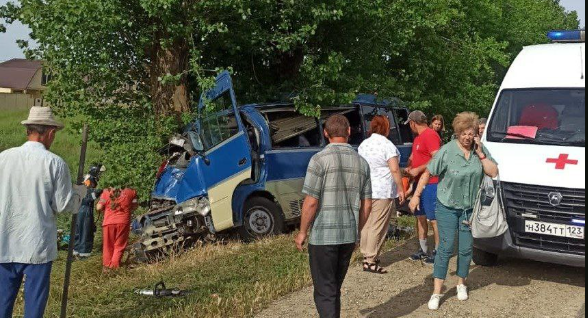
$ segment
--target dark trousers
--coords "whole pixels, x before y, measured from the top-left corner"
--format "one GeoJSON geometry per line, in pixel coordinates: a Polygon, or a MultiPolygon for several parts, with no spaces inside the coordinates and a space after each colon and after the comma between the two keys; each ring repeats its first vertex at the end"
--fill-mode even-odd
{"type": "Polygon", "coordinates": [[[77,225],[76,230],[74,250],[78,253],[88,256],[92,253],[96,228],[94,221],[94,217],[93,208],[86,206],[82,206],[78,214],[77,219],[77,225]]]}
{"type": "Polygon", "coordinates": [[[355,248],[355,244],[342,245],[320,246],[309,245],[310,265],[314,286],[314,297],[317,310],[321,318],[340,318],[341,308],[341,289],[350,265],[351,258],[355,248]]]}
{"type": "Polygon", "coordinates": [[[0,263],[0,318],[12,318],[15,301],[24,278],[26,276],[24,291],[25,308],[24,315],[25,318],[43,318],[49,294],[50,282],[50,276],[52,267],[52,263],[42,264],[38,265],[14,263],[0,263]]]}

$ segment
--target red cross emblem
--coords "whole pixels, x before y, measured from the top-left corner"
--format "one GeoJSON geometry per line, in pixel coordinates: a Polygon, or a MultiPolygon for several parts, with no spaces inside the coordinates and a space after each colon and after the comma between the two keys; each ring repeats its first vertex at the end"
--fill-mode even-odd
{"type": "Polygon", "coordinates": [[[568,164],[571,165],[578,165],[580,161],[576,160],[570,160],[568,154],[562,154],[557,158],[553,158],[547,159],[547,163],[552,164],[556,164],[556,169],[559,170],[565,170],[565,169],[568,164]]]}

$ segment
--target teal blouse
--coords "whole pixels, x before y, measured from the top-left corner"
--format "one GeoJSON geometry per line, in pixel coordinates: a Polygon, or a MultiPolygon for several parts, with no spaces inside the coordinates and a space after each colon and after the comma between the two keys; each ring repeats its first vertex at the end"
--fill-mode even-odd
{"type": "MultiPolygon", "coordinates": [[[[463,152],[459,146],[457,140],[454,140],[442,147],[428,165],[428,169],[433,176],[440,176],[440,181],[438,187],[438,201],[448,208],[466,210],[473,208],[482,182],[484,177],[483,165],[479,157],[472,151],[468,161],[463,152]]],[[[492,157],[487,148],[483,147],[483,150],[489,160],[496,162],[492,157]]]]}

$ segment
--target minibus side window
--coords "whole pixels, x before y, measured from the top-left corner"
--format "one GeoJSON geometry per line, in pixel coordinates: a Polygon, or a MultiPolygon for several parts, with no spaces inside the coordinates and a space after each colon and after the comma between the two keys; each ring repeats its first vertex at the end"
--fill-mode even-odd
{"type": "Polygon", "coordinates": [[[399,122],[400,132],[401,137],[404,144],[409,143],[413,143],[414,141],[414,136],[411,130],[409,125],[404,124],[408,119],[408,117],[409,113],[407,109],[395,109],[394,111],[399,122]]]}
{"type": "Polygon", "coordinates": [[[269,112],[265,114],[267,120],[269,124],[273,148],[299,148],[320,147],[322,141],[320,129],[316,118],[305,116],[298,113],[292,109],[292,110],[269,112]]]}
{"type": "Polygon", "coordinates": [[[360,112],[360,107],[342,108],[340,109],[335,109],[333,108],[322,111],[321,118],[324,127],[324,123],[328,118],[330,116],[336,114],[340,114],[345,116],[349,120],[351,127],[351,135],[349,140],[349,144],[354,146],[358,146],[362,143],[366,136],[364,129],[364,125],[363,116],[360,112]]]}
{"type": "Polygon", "coordinates": [[[390,123],[390,132],[388,138],[396,145],[401,145],[402,143],[400,133],[397,126],[393,111],[389,111],[385,108],[379,108],[371,106],[362,106],[363,113],[365,121],[366,130],[369,132],[373,118],[378,115],[387,117],[390,123]]]}

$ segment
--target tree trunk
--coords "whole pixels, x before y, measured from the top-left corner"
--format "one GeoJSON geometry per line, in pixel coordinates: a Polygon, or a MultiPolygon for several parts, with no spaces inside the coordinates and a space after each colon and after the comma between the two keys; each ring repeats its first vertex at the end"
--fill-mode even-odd
{"type": "Polygon", "coordinates": [[[189,67],[189,47],[186,39],[178,39],[171,45],[165,48],[158,44],[152,52],[152,61],[150,73],[151,96],[155,113],[158,118],[173,116],[179,120],[182,114],[188,112],[190,108],[187,76],[187,72],[189,67]],[[161,80],[167,75],[175,76],[181,74],[179,81],[170,81],[164,84],[161,80]]]}

